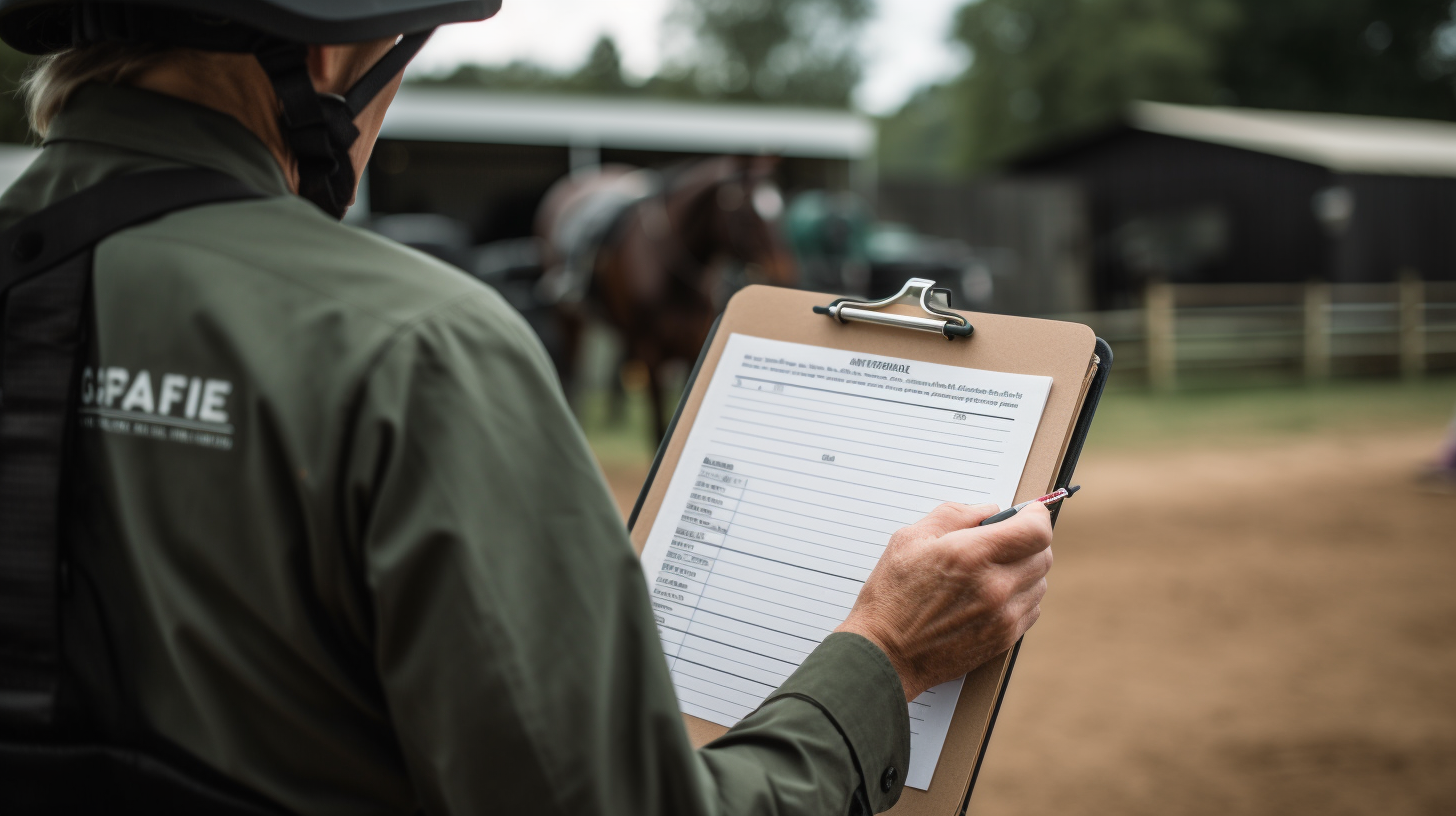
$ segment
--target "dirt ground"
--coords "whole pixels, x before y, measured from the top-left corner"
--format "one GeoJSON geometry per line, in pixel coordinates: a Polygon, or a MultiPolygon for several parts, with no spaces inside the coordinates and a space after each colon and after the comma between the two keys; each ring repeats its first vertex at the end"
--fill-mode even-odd
{"type": "MultiPolygon", "coordinates": [[[[1126,452],[1091,451],[1077,472],[1086,491],[1065,509],[1056,535],[1056,562],[1042,619],[1027,637],[972,803],[973,814],[1282,814],[1456,814],[1456,496],[1421,492],[1411,475],[1438,445],[1439,429],[1371,434],[1344,432],[1231,446],[1126,452]],[[1175,504],[1156,504],[1151,497],[1176,485],[1188,494],[1175,504]]],[[[629,510],[646,469],[617,467],[607,472],[621,503],[629,510]]]]}

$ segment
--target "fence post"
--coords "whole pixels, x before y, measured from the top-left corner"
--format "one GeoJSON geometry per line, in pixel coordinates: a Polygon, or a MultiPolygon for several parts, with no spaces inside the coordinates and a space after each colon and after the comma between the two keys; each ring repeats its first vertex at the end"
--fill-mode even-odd
{"type": "Polygon", "coordinates": [[[1148,282],[1145,291],[1145,340],[1149,382],[1155,389],[1168,390],[1174,387],[1176,380],[1176,346],[1175,299],[1172,285],[1162,282],[1148,282]]]}
{"type": "Polygon", "coordinates": [[[1402,271],[1399,282],[1399,317],[1401,373],[1404,377],[1413,378],[1421,376],[1425,369],[1424,306],[1424,284],[1418,273],[1408,268],[1402,271]]]}
{"type": "Polygon", "coordinates": [[[1305,285],[1304,300],[1304,371],[1306,379],[1316,381],[1328,379],[1331,373],[1331,318],[1330,314],[1331,296],[1329,284],[1321,281],[1310,281],[1305,285]]]}

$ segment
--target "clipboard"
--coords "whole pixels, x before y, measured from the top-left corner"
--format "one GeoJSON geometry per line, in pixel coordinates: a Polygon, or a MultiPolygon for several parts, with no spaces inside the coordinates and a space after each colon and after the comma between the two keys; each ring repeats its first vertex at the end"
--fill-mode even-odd
{"type": "MultiPolygon", "coordinates": [[[[680,424],[691,429],[728,338],[735,333],[869,354],[878,354],[964,367],[1052,377],[1052,386],[1014,499],[1021,502],[1069,485],[1111,369],[1112,352],[1108,344],[1082,324],[952,310],[949,290],[936,288],[933,281],[911,278],[898,294],[879,301],[862,302],[810,292],[750,285],[736,294],[711,329],[628,521],[633,547],[641,554],[689,435],[675,433],[680,424]]],[[[967,675],[930,787],[923,791],[907,787],[889,813],[899,816],[948,816],[966,812],[1021,644],[967,675]]],[[[729,730],[723,726],[683,714],[692,744],[700,747],[729,730]]],[[[1051,515],[1054,525],[1060,506],[1051,515]]]]}

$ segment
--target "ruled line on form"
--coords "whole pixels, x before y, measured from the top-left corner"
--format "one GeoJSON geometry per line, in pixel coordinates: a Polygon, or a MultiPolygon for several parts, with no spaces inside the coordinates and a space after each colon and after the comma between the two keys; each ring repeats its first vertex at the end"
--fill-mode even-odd
{"type": "MultiPolygon", "coordinates": [[[[892,534],[947,501],[1011,503],[1051,383],[1048,379],[889,359],[896,369],[918,374],[918,380],[854,370],[851,353],[733,334],[728,339],[691,428],[644,549],[643,566],[671,674],[683,712],[729,727],[750,713],[844,620],[892,534]]],[[[929,785],[961,687],[959,679],[926,692],[907,706],[912,736],[907,785],[923,788],[929,785]]]]}

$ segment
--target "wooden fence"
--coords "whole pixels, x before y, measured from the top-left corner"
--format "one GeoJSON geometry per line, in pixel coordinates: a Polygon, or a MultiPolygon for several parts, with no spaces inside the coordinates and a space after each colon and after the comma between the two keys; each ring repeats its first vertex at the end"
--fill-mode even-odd
{"type": "Polygon", "coordinates": [[[1223,381],[1261,377],[1302,377],[1312,382],[1340,376],[1381,375],[1421,376],[1429,372],[1456,372],[1456,282],[1426,282],[1407,276],[1399,282],[1386,284],[1224,285],[1149,284],[1142,309],[1054,315],[1091,325],[1115,350],[1117,379],[1123,382],[1138,378],[1157,388],[1170,389],[1188,381],[1216,378],[1223,381]]]}

